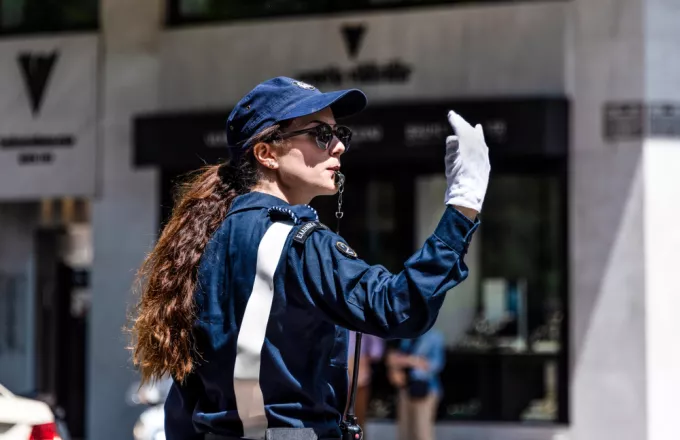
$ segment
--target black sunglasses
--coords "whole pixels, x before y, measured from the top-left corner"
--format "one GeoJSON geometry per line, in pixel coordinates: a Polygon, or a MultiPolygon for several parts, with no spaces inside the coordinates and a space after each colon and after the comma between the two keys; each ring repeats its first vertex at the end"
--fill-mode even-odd
{"type": "Polygon", "coordinates": [[[345,148],[345,151],[349,150],[352,133],[351,129],[345,126],[340,125],[332,126],[323,122],[318,125],[307,129],[283,133],[279,135],[280,140],[304,134],[311,134],[315,137],[317,144],[321,149],[326,150],[329,148],[334,136],[338,138],[343,144],[345,148]]]}

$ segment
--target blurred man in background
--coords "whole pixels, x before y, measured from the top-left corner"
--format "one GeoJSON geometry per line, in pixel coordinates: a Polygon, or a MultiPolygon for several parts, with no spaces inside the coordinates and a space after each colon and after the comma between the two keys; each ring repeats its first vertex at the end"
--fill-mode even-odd
{"type": "Polygon", "coordinates": [[[442,393],[442,387],[439,376],[445,364],[445,351],[443,335],[437,330],[433,328],[423,335],[415,339],[405,339],[400,341],[394,349],[389,350],[386,360],[390,382],[398,391],[398,406],[397,411],[399,440],[434,440],[434,426],[438,407],[442,393]]]}

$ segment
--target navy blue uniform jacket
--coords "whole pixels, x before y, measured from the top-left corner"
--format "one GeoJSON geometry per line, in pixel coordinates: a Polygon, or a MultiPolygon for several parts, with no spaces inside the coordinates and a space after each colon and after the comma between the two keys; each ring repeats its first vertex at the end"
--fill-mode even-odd
{"type": "Polygon", "coordinates": [[[387,338],[415,338],[432,327],[447,292],[466,278],[468,272],[463,257],[478,222],[472,222],[452,207],[447,207],[435,231],[405,263],[402,272],[394,274],[379,265],[370,265],[360,259],[342,238],[319,223],[317,213],[307,205],[292,206],[276,197],[255,191],[235,198],[227,217],[207,245],[199,266],[194,333],[200,358],[196,369],[183,384],[174,383],[165,405],[166,433],[168,440],[198,439],[207,432],[245,438],[263,438],[264,429],[278,427],[312,427],[321,439],[340,437],[339,424],[347,397],[348,329],[387,338]]]}

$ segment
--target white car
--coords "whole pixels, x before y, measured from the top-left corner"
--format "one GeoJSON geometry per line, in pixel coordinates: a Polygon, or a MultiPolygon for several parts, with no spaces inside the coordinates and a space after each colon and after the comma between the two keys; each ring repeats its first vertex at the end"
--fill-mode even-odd
{"type": "Polygon", "coordinates": [[[23,398],[16,396],[0,384],[0,440],[61,440],[58,431],[53,411],[46,403],[35,400],[23,398]]]}
{"type": "Polygon", "coordinates": [[[131,406],[141,405],[150,406],[141,413],[133,431],[134,440],[165,440],[164,421],[164,403],[172,385],[172,379],[166,376],[164,379],[146,384],[140,387],[140,383],[135,383],[130,387],[126,396],[127,401],[131,406]]]}
{"type": "Polygon", "coordinates": [[[134,428],[133,434],[135,440],[165,440],[164,421],[164,404],[159,404],[145,410],[140,416],[134,428]]]}

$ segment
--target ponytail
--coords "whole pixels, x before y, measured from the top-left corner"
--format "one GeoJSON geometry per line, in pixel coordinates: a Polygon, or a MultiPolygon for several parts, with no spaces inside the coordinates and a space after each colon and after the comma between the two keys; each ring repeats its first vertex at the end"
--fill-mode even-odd
{"type": "MultiPolygon", "coordinates": [[[[181,383],[194,370],[198,353],[195,346],[192,331],[196,314],[194,298],[199,262],[208,242],[225,218],[235,197],[248,192],[257,182],[259,177],[257,163],[250,150],[239,161],[204,167],[190,175],[189,179],[181,184],[171,216],[155,246],[142,264],[137,274],[136,285],[141,293],[130,328],[132,359],[135,366],[140,370],[142,384],[169,375],[181,383]]],[[[250,143],[268,141],[278,130],[279,126],[273,126],[258,135],[250,143]]]]}

